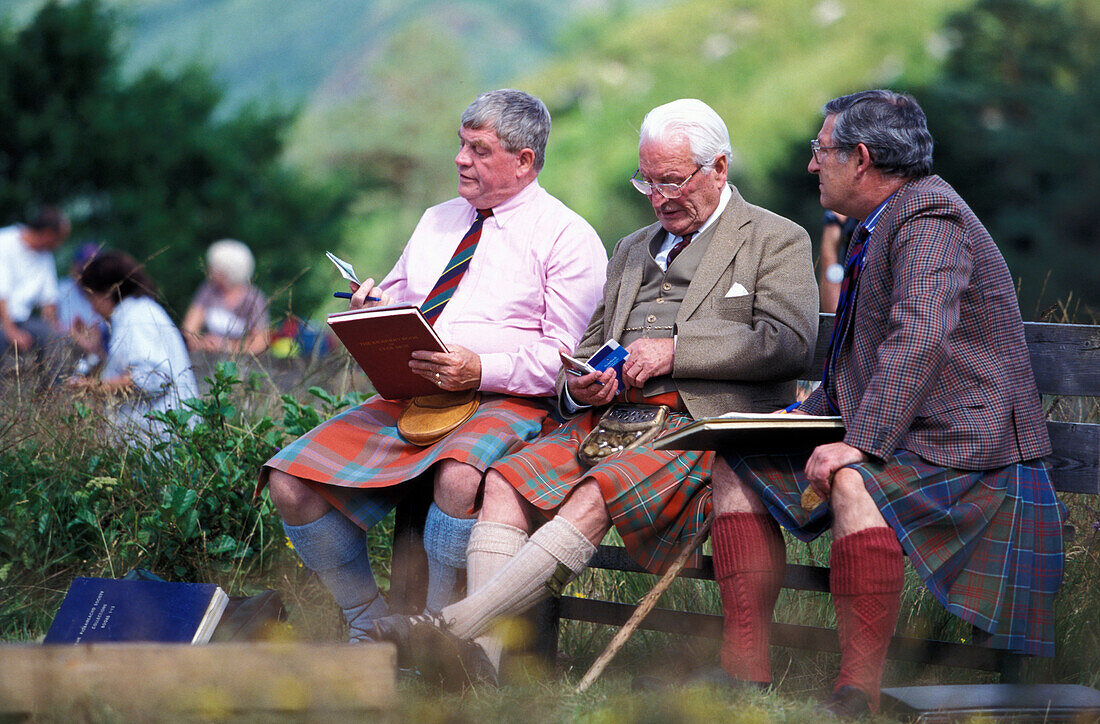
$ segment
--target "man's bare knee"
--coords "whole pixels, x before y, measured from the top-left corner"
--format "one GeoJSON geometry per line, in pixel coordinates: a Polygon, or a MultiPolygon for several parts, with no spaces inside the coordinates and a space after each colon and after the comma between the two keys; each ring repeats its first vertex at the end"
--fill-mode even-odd
{"type": "Polygon", "coordinates": [[[478,517],[483,521],[503,523],[529,531],[531,527],[528,512],[530,505],[503,476],[490,469],[485,475],[484,497],[481,511],[478,517]]]}
{"type": "Polygon", "coordinates": [[[280,515],[288,525],[304,525],[314,521],[323,516],[332,507],[327,501],[301,480],[284,472],[272,469],[269,474],[268,485],[272,501],[280,515]]]}
{"type": "Polygon", "coordinates": [[[442,461],[437,465],[434,478],[434,501],[443,512],[452,517],[461,518],[474,517],[471,512],[481,481],[482,473],[472,465],[448,459],[442,461]]]}
{"type": "Polygon", "coordinates": [[[845,467],[837,471],[833,478],[830,495],[830,502],[834,516],[834,540],[867,528],[888,526],[886,522],[866,487],[863,477],[856,469],[845,467]]]}
{"type": "Polygon", "coordinates": [[[605,500],[597,483],[592,478],[587,478],[573,489],[559,510],[559,515],[568,521],[594,545],[598,545],[610,527],[611,521],[605,500]]]}
{"type": "Polygon", "coordinates": [[[766,508],[756,493],[743,482],[729,466],[721,455],[715,457],[711,472],[712,497],[715,514],[747,512],[752,513],[767,513],[766,508]]]}

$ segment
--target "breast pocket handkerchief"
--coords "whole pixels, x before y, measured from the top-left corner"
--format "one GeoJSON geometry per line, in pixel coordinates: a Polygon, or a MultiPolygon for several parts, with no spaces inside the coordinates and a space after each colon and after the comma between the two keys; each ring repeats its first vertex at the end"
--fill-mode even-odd
{"type": "Polygon", "coordinates": [[[749,295],[749,292],[740,282],[734,282],[730,288],[725,294],[725,298],[731,298],[749,295]]]}

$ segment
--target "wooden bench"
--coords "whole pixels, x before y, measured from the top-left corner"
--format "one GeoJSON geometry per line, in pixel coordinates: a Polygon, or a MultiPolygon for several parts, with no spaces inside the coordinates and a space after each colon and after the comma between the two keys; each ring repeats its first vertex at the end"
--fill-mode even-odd
{"type": "MultiPolygon", "coordinates": [[[[1053,418],[1064,415],[1072,403],[1066,397],[1100,397],[1100,326],[1038,323],[1024,324],[1037,385],[1053,418]]],[[[1051,419],[1047,424],[1054,452],[1048,459],[1054,486],[1061,493],[1100,494],[1100,425],[1051,419]]],[[[891,659],[999,672],[1003,682],[1018,681],[1022,657],[974,644],[895,636],[887,654],[891,659]]],[[[635,605],[568,596],[550,602],[540,617],[544,630],[539,634],[544,646],[555,645],[558,619],[569,619],[611,625],[623,625],[635,609],[635,605]]],[[[643,629],[670,633],[721,638],[723,617],[717,615],[655,608],[641,625],[643,629]]],[[[775,622],[772,631],[772,645],[839,653],[836,630],[811,626],[775,622]]],[[[828,592],[828,567],[787,564],[783,587],[803,591],[828,592]]],[[[601,545],[589,567],[628,572],[644,572],[621,547],[601,545]]],[[[833,323],[833,315],[821,314],[817,350],[809,379],[819,380],[833,323]]],[[[715,579],[711,557],[705,556],[701,567],[683,571],[682,577],[710,580],[715,579]]]]}
{"type": "MultiPolygon", "coordinates": [[[[1062,493],[1100,494],[1100,424],[1059,421],[1059,417],[1072,412],[1073,401],[1065,398],[1100,397],[1100,326],[1036,323],[1024,324],[1037,384],[1051,413],[1048,427],[1054,453],[1047,459],[1056,490],[1062,493]]],[[[390,595],[391,607],[415,612],[422,604],[427,575],[420,540],[431,484],[414,486],[424,492],[419,498],[409,498],[398,507],[390,595]]],[[[999,672],[1003,682],[1018,681],[1022,658],[974,644],[895,636],[887,654],[892,659],[999,672]]],[[[539,635],[534,648],[549,656],[556,654],[559,620],[568,619],[617,626],[624,624],[634,610],[634,605],[568,595],[544,603],[532,614],[539,635]]],[[[719,615],[657,608],[642,623],[642,629],[693,636],[721,637],[722,619],[719,615]]],[[[828,652],[840,652],[835,630],[789,623],[773,623],[772,645],[828,652]]],[[[825,567],[787,564],[783,587],[801,591],[828,592],[828,571],[825,567]]],[[[645,573],[620,547],[601,545],[589,567],[600,569],[645,573]]],[[[822,314],[815,359],[807,378],[818,381],[833,323],[833,315],[822,314]]],[[[698,568],[684,570],[681,577],[714,580],[714,571],[709,555],[698,568]]]]}

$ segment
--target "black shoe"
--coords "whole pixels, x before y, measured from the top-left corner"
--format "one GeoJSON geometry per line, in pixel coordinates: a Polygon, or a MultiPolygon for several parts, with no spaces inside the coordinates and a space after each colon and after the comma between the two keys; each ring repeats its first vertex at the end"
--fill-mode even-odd
{"type": "Polygon", "coordinates": [[[397,646],[399,665],[418,671],[422,680],[435,682],[450,690],[459,690],[469,685],[489,683],[494,686],[498,685],[497,672],[482,647],[473,641],[460,638],[448,631],[442,619],[429,613],[413,616],[392,615],[375,620],[375,636],[380,640],[393,642],[397,646]]]}
{"type": "Polygon", "coordinates": [[[843,685],[832,693],[825,702],[825,710],[837,718],[848,720],[863,718],[871,715],[871,697],[865,692],[851,685],[843,685]]]}
{"type": "Polygon", "coordinates": [[[400,614],[391,614],[391,615],[378,618],[373,621],[373,638],[378,641],[386,641],[394,643],[400,650],[407,649],[412,627],[422,619],[422,615],[413,616],[400,614]]]}

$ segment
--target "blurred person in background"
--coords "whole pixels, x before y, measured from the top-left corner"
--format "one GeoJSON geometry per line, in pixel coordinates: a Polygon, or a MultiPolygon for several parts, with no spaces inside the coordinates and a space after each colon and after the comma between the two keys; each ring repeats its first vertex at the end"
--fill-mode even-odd
{"type": "Polygon", "coordinates": [[[255,265],[254,258],[248,246],[237,240],[223,239],[212,243],[207,252],[207,280],[201,285],[184,317],[182,328],[189,347],[194,350],[209,352],[259,354],[268,348],[270,322],[267,301],[262,292],[251,283],[255,265]]]}
{"type": "Polygon", "coordinates": [[[58,282],[54,252],[67,237],[71,228],[68,218],[56,207],[46,206],[31,215],[26,223],[13,225],[0,229],[0,354],[15,346],[21,353],[36,346],[41,349],[54,343],[64,331],[59,324],[57,310],[58,282]],[[36,308],[41,316],[33,316],[36,308]]]}
{"type": "Polygon", "coordinates": [[[98,245],[92,242],[85,242],[77,248],[70,263],[68,275],[60,280],[58,284],[57,311],[60,328],[69,333],[78,319],[85,326],[99,325],[104,320],[92,307],[79,282],[80,273],[99,250],[98,245]]]}
{"type": "Polygon", "coordinates": [[[102,366],[98,376],[79,375],[70,379],[70,386],[108,394],[119,399],[111,415],[124,434],[154,442],[164,436],[163,424],[146,418],[150,412],[179,408],[183,400],[198,397],[198,387],[181,334],[162,307],[155,300],[155,286],[142,266],[129,255],[119,251],[104,250],[90,260],[80,272],[79,281],[94,310],[108,321],[110,329],[109,341],[105,344],[99,329],[76,321],[72,336],[93,364],[101,361],[102,366]]]}
{"type": "Polygon", "coordinates": [[[821,311],[827,313],[835,313],[844,274],[844,259],[849,241],[860,220],[826,209],[824,213],[818,265],[818,280],[821,311]]]}

